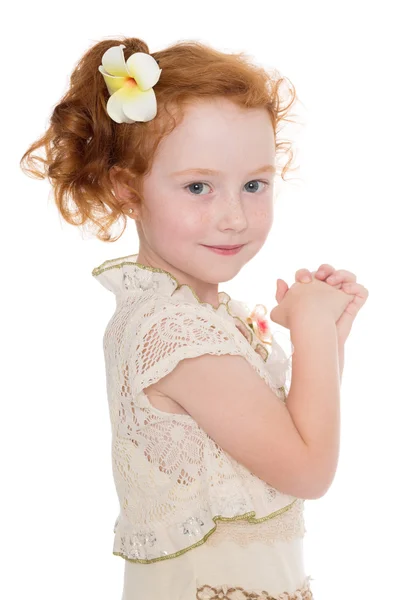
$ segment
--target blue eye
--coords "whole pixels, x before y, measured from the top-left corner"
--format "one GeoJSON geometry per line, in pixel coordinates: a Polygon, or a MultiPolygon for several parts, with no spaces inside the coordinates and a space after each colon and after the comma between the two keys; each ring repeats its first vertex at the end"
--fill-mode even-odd
{"type": "MultiPolygon", "coordinates": [[[[204,185],[208,186],[210,185],[204,182],[194,182],[192,183],[187,185],[184,189],[190,188],[190,187],[194,186],[196,187],[196,191],[198,191],[199,186],[204,186],[204,185]]],[[[257,183],[264,183],[268,188],[271,184],[267,181],[255,180],[253,180],[249,182],[245,185],[257,183]]],[[[199,194],[195,193],[194,195],[205,195],[200,193],[199,194]]],[[[254,191],[258,191],[258,187],[257,189],[254,191]]]]}
{"type": "MultiPolygon", "coordinates": [[[[249,183],[250,184],[259,183],[263,183],[268,187],[270,185],[269,182],[265,182],[260,180],[253,180],[247,183],[249,183]]],[[[258,191],[258,190],[259,189],[255,190],[258,191]]],[[[245,184],[247,185],[249,184],[245,184]]]]}
{"type": "MultiPolygon", "coordinates": [[[[189,188],[192,186],[196,186],[198,188],[199,186],[208,185],[203,182],[195,182],[190,184],[184,187],[186,188],[184,189],[189,188]]],[[[197,195],[204,195],[202,194],[194,194],[197,195]]]]}

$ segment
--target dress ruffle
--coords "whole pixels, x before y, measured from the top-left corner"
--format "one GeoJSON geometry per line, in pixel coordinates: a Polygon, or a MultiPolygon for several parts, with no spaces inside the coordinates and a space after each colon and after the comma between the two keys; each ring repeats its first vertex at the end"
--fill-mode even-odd
{"type": "MultiPolygon", "coordinates": [[[[182,516],[181,521],[170,525],[162,524],[153,526],[145,531],[132,534],[132,523],[124,523],[123,518],[117,520],[114,530],[115,536],[113,553],[133,562],[146,564],[175,558],[205,543],[208,538],[217,530],[217,521],[231,521],[246,520],[250,523],[255,524],[276,518],[281,514],[291,509],[295,503],[300,503],[302,507],[305,500],[295,498],[277,493],[275,500],[267,499],[267,494],[259,494],[252,497],[243,495],[244,489],[240,493],[233,491],[231,496],[215,497],[211,500],[208,506],[199,507],[189,516],[182,516]]],[[[299,518],[303,518],[301,508],[299,518]]]]}
{"type": "Polygon", "coordinates": [[[251,311],[245,303],[231,298],[229,294],[223,291],[218,292],[219,303],[217,309],[209,303],[201,302],[193,288],[186,284],[180,285],[178,280],[170,273],[162,269],[151,267],[137,263],[138,254],[133,254],[124,257],[107,260],[93,270],[92,275],[96,277],[103,286],[118,296],[125,293],[134,293],[139,295],[150,296],[154,294],[165,295],[179,301],[203,305],[208,310],[234,322],[237,327],[246,338],[255,351],[268,363],[268,371],[274,379],[277,387],[284,387],[290,376],[291,368],[291,357],[295,348],[289,338],[276,328],[272,329],[269,321],[269,329],[271,333],[268,343],[260,340],[246,321],[251,311]],[[277,338],[282,338],[283,347],[278,342],[277,338]],[[286,352],[282,347],[291,348],[286,352]]]}

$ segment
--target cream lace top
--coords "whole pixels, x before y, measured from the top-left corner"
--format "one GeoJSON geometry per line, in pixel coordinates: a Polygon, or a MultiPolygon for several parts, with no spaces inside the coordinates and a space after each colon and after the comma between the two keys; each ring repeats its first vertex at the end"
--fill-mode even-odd
{"type": "Polygon", "coordinates": [[[290,359],[272,336],[270,344],[261,342],[246,321],[244,305],[231,299],[227,293],[219,292],[219,308],[201,302],[191,287],[179,284],[173,275],[166,271],[137,264],[137,254],[109,260],[93,270],[92,275],[116,296],[116,309],[106,327],[103,340],[109,408],[112,430],[112,456],[113,474],[120,505],[120,512],[114,526],[114,554],[133,562],[146,564],[177,557],[197,546],[218,544],[218,537],[226,535],[230,524],[229,539],[236,539],[238,544],[247,543],[242,529],[252,523],[253,538],[272,545],[277,540],[289,540],[304,536],[303,500],[281,493],[253,474],[215,443],[190,415],[163,412],[152,405],[143,390],[173,370],[180,360],[208,353],[217,355],[228,354],[243,356],[283,402],[287,396],[287,380],[290,370],[290,359]]]}

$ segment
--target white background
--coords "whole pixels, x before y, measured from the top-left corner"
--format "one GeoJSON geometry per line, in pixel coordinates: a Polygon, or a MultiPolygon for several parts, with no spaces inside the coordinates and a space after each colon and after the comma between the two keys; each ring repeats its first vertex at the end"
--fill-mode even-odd
{"type": "Polygon", "coordinates": [[[112,555],[113,527],[119,509],[111,471],[111,432],[106,395],[102,343],[103,330],[114,309],[114,297],[91,276],[92,269],[107,259],[138,252],[138,241],[133,221],[118,243],[106,244],[61,221],[54,206],[49,182],[31,179],[21,172],[18,162],[29,145],[44,133],[52,109],[66,90],[71,71],[83,53],[100,39],[127,36],[144,38],[152,53],[182,39],[197,39],[226,52],[244,51],[266,68],[276,68],[293,83],[303,107],[302,126],[287,131],[297,146],[297,181],[280,184],[273,228],[262,251],[231,281],[219,286],[232,296],[252,304],[263,302],[270,311],[275,305],[276,278],[293,283],[295,271],[304,267],[315,271],[322,262],[353,272],[371,294],[355,321],[346,349],[341,405],[342,422],[340,461],[334,482],[324,498],[306,502],[305,565],[317,600],[400,598],[399,562],[399,395],[398,386],[399,286],[398,282],[399,148],[399,36],[395,2],[255,2],[177,2],[71,2],[61,4],[42,1],[10,4],[2,19],[2,250],[2,356],[0,440],[2,465],[0,597],[8,600],[34,598],[45,600],[121,600],[124,560],[112,555]]]}

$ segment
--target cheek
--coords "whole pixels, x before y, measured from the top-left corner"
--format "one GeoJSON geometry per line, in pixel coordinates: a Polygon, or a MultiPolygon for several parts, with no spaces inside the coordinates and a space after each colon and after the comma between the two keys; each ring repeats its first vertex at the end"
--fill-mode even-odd
{"type": "Polygon", "coordinates": [[[185,215],[181,221],[180,225],[181,237],[189,239],[200,238],[212,227],[212,216],[208,213],[196,211],[185,213],[185,215]]]}
{"type": "Polygon", "coordinates": [[[183,224],[185,228],[191,231],[201,230],[213,223],[213,216],[210,210],[207,210],[206,207],[202,207],[200,206],[191,206],[184,211],[182,211],[183,219],[183,224]]]}
{"type": "Polygon", "coordinates": [[[268,219],[269,215],[269,213],[267,209],[265,208],[259,208],[255,213],[255,218],[258,219],[262,220],[264,221],[268,219]]]}
{"type": "Polygon", "coordinates": [[[201,214],[196,215],[193,219],[193,222],[198,224],[198,226],[200,226],[209,225],[212,221],[212,216],[210,213],[206,212],[201,214]]]}
{"type": "Polygon", "coordinates": [[[177,207],[177,211],[173,212],[169,210],[159,210],[152,218],[152,230],[157,231],[160,236],[172,239],[193,239],[197,234],[201,234],[207,226],[210,221],[210,215],[202,214],[197,211],[185,211],[177,207]]]}
{"type": "Polygon", "coordinates": [[[269,231],[272,225],[273,219],[273,212],[271,207],[264,206],[255,210],[252,216],[253,227],[263,231],[269,231]]]}

